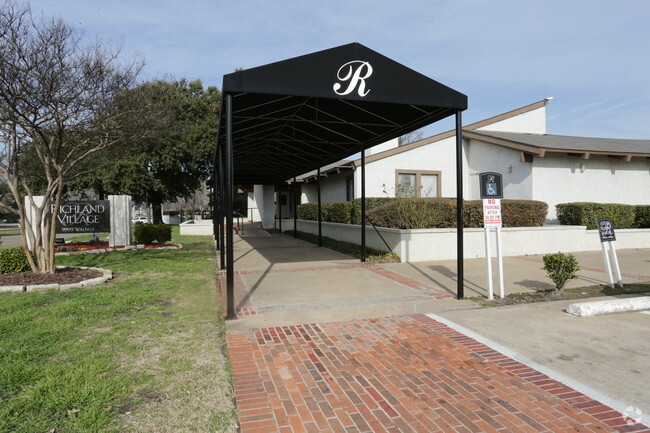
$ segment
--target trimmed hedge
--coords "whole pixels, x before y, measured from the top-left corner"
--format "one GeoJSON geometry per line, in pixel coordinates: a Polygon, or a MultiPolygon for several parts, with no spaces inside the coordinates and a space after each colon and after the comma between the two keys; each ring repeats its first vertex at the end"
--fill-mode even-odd
{"type": "MultiPolygon", "coordinates": [[[[416,199],[403,199],[392,202],[371,210],[368,214],[377,226],[405,229],[444,228],[451,228],[456,227],[457,212],[455,199],[447,198],[430,198],[416,199]]],[[[545,202],[528,200],[501,200],[503,227],[528,227],[543,226],[548,208],[545,202]]],[[[483,209],[481,200],[464,201],[464,227],[475,228],[483,227],[483,209]]]]}
{"type": "Polygon", "coordinates": [[[171,240],[172,229],[170,225],[162,224],[146,224],[136,223],[133,229],[133,233],[135,242],[141,244],[150,244],[154,241],[161,243],[165,243],[171,240]]]}
{"type": "MultiPolygon", "coordinates": [[[[407,229],[426,228],[443,228],[456,227],[456,198],[406,198],[400,199],[380,197],[367,198],[366,205],[366,212],[368,216],[377,226],[407,229]]],[[[502,200],[502,214],[505,227],[543,226],[548,207],[544,202],[526,200],[502,200]]],[[[361,217],[361,202],[359,198],[351,202],[322,203],[322,221],[331,222],[350,224],[359,224],[361,217]]],[[[483,227],[483,220],[482,201],[464,201],[464,223],[466,227],[483,227]]],[[[306,203],[298,206],[298,218],[306,220],[317,220],[317,203],[306,203]]]]}
{"type": "Polygon", "coordinates": [[[592,230],[597,229],[597,222],[599,218],[610,218],[613,222],[615,227],[620,229],[638,227],[644,227],[643,225],[639,226],[635,217],[635,209],[637,206],[632,205],[605,203],[579,202],[565,203],[556,205],[556,211],[559,222],[563,225],[583,225],[592,230]]]}
{"type": "Polygon", "coordinates": [[[11,247],[9,248],[0,249],[0,274],[12,274],[31,270],[27,257],[22,247],[11,247]]]}
{"type": "Polygon", "coordinates": [[[650,228],[650,205],[635,205],[635,227],[640,228],[650,228]]]}
{"type": "MultiPolygon", "coordinates": [[[[353,201],[321,203],[322,219],[323,222],[330,222],[348,224],[359,224],[361,215],[361,199],[354,199],[353,201]]],[[[318,207],[317,203],[305,203],[299,205],[297,210],[298,218],[305,220],[311,220],[316,221],[318,218],[318,207]]],[[[366,210],[368,210],[394,200],[394,198],[378,197],[366,198],[366,210]]]]}

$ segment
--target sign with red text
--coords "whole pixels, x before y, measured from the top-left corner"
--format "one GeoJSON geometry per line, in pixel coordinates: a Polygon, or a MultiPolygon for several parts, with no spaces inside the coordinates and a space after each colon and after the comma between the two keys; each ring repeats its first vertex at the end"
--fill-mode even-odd
{"type": "Polygon", "coordinates": [[[483,219],[485,228],[502,227],[501,203],[501,199],[483,199],[483,219]]]}

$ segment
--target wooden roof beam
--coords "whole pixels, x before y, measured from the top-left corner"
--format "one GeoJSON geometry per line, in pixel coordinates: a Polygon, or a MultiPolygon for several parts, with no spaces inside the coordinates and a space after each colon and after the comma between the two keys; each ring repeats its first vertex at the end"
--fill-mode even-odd
{"type": "Polygon", "coordinates": [[[626,162],[630,162],[632,159],[632,154],[628,154],[626,155],[608,155],[609,158],[615,159],[622,160],[626,162]]]}

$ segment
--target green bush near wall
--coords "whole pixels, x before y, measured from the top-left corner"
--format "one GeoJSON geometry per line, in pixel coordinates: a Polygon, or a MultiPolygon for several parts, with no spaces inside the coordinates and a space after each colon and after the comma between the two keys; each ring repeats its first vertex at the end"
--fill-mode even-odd
{"type": "Polygon", "coordinates": [[[9,248],[0,249],[0,274],[12,274],[31,270],[27,257],[22,247],[11,247],[9,248]]]}
{"type": "Polygon", "coordinates": [[[636,225],[640,222],[636,219],[636,208],[640,206],[630,205],[606,203],[577,202],[571,203],[564,203],[556,205],[556,214],[561,225],[582,225],[592,230],[596,229],[598,219],[603,218],[610,218],[614,224],[614,227],[619,229],[639,227],[649,227],[650,225],[636,225]]]}
{"type": "MultiPolygon", "coordinates": [[[[444,228],[456,228],[457,214],[456,200],[451,198],[426,198],[424,199],[400,199],[371,210],[367,213],[377,226],[405,229],[444,228]]],[[[503,227],[530,227],[543,226],[549,205],[543,202],[528,200],[501,200],[503,227]]],[[[483,209],[481,200],[464,201],[463,223],[465,227],[472,228],[483,227],[483,209]]]]}
{"type": "Polygon", "coordinates": [[[136,223],[133,229],[133,233],[135,242],[141,244],[149,244],[155,241],[159,243],[165,243],[171,240],[171,235],[172,229],[170,225],[162,224],[146,224],[136,223]]]}
{"type": "MultiPolygon", "coordinates": [[[[323,222],[328,222],[348,224],[359,224],[361,215],[361,199],[354,199],[353,201],[321,203],[321,209],[322,213],[321,217],[323,222]]],[[[318,218],[318,207],[317,203],[306,203],[298,205],[297,214],[299,219],[316,221],[318,218]]],[[[366,198],[366,210],[368,210],[394,200],[393,198],[381,197],[366,198]]]]}
{"type": "MultiPolygon", "coordinates": [[[[456,198],[396,198],[377,197],[366,199],[366,214],[375,225],[383,227],[407,229],[432,228],[445,228],[456,227],[456,198]]],[[[544,202],[525,200],[502,200],[502,211],[504,227],[542,226],[544,223],[548,207],[544,202]]],[[[322,221],[350,224],[359,224],[361,217],[361,202],[359,198],[351,202],[322,203],[322,221]]],[[[464,223],[466,227],[483,227],[483,220],[482,201],[464,201],[464,223]]],[[[317,220],[317,203],[306,203],[298,206],[298,218],[306,220],[317,220]]]]}
{"type": "Polygon", "coordinates": [[[650,228],[650,205],[635,205],[635,227],[640,228],[650,228]]]}

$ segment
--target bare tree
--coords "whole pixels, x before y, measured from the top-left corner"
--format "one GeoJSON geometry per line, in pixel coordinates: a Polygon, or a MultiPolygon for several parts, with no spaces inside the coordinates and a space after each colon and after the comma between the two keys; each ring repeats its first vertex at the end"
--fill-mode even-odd
{"type": "Polygon", "coordinates": [[[125,91],[133,86],[143,64],[140,60],[122,64],[118,59],[121,47],[110,47],[97,40],[88,44],[82,44],[82,33],[59,19],[34,18],[28,6],[20,6],[10,1],[0,2],[0,180],[5,183],[15,199],[17,208],[11,208],[0,202],[0,207],[17,213],[20,219],[23,244],[33,271],[43,273],[55,272],[54,248],[56,216],[64,190],[64,181],[83,172],[75,169],[86,157],[121,142],[136,139],[147,131],[122,121],[125,116],[133,116],[123,109],[134,105],[121,101],[132,92],[125,91]],[[40,190],[36,191],[29,177],[40,176],[40,190]],[[27,219],[25,203],[30,203],[34,211],[33,218],[27,219]],[[37,195],[45,196],[39,204],[33,198],[37,195]]]}
{"type": "Polygon", "coordinates": [[[423,130],[419,129],[410,132],[403,135],[398,138],[398,146],[404,146],[406,145],[422,139],[423,137],[423,130]]]}

